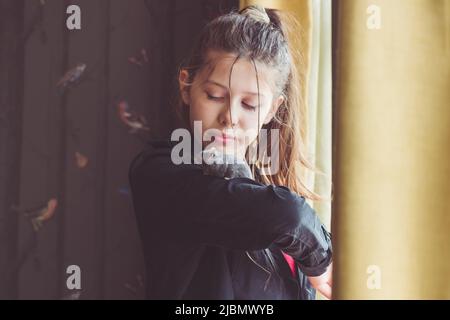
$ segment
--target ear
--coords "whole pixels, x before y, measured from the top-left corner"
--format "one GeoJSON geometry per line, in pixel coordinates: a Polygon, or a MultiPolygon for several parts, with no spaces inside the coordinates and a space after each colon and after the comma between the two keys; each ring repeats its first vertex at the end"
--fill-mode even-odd
{"type": "Polygon", "coordinates": [[[264,124],[268,124],[273,118],[278,110],[280,106],[284,101],[284,98],[281,94],[273,103],[271,108],[266,116],[265,121],[264,119],[264,124]]]}
{"type": "Polygon", "coordinates": [[[183,101],[186,105],[190,105],[190,98],[189,91],[189,87],[187,84],[187,82],[189,78],[189,74],[187,70],[183,69],[182,69],[179,74],[179,88],[181,96],[183,101]]]}

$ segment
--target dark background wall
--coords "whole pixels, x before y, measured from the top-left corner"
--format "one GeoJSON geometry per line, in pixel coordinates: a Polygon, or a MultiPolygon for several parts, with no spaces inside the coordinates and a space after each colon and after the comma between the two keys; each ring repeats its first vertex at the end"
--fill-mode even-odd
{"type": "Polygon", "coordinates": [[[21,299],[53,299],[70,298],[91,299],[143,299],[143,262],[128,185],[128,167],[131,160],[143,147],[147,138],[165,136],[174,124],[174,112],[170,103],[176,93],[176,70],[181,61],[189,52],[196,36],[207,21],[238,6],[238,0],[129,0],[64,0],[0,0],[0,298],[21,299]],[[146,118],[149,130],[132,133],[118,115],[117,98],[125,99],[134,110],[146,118]],[[65,89],[56,85],[66,71],[75,67],[79,62],[87,66],[78,83],[65,89]],[[52,217],[35,230],[30,222],[40,213],[35,209],[46,205],[49,199],[57,199],[57,207],[52,217]],[[81,30],[66,30],[67,8],[71,3],[81,7],[81,30]],[[78,265],[81,269],[81,291],[69,291],[66,286],[68,265],[78,265]],[[140,52],[146,50],[148,63],[140,52]],[[130,61],[134,56],[137,63],[130,61]]]}

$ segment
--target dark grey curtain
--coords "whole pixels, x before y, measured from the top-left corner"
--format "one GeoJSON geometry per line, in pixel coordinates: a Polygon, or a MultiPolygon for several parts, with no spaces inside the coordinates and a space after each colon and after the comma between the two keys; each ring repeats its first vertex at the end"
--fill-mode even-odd
{"type": "Polygon", "coordinates": [[[62,1],[0,0],[0,299],[141,299],[144,293],[143,281],[145,277],[141,249],[130,198],[127,173],[130,161],[143,147],[147,138],[166,135],[175,123],[170,103],[176,91],[176,71],[181,61],[189,52],[195,38],[204,24],[215,16],[238,7],[238,1],[201,0],[95,0],[62,1]],[[66,8],[73,4],[81,8],[81,30],[66,30],[66,8]],[[81,269],[81,290],[67,290],[67,268],[75,264],[81,269]],[[140,123],[144,129],[132,129],[140,123]],[[72,74],[62,78],[71,69],[72,74]]]}

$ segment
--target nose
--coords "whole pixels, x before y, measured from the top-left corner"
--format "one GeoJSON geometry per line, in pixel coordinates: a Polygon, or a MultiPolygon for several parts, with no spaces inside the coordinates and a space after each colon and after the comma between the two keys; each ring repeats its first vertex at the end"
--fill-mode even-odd
{"type": "Polygon", "coordinates": [[[232,102],[230,103],[231,102],[224,104],[224,105],[219,115],[219,123],[225,127],[226,128],[230,127],[233,128],[237,125],[238,121],[238,114],[239,110],[236,105],[237,104],[232,102]]]}

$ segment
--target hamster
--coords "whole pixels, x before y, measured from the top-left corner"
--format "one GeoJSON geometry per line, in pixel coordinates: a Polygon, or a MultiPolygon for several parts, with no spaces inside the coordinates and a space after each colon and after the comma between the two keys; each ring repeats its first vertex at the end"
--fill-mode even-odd
{"type": "Polygon", "coordinates": [[[211,175],[226,178],[224,179],[229,179],[242,177],[247,178],[254,179],[252,172],[247,162],[243,159],[239,159],[233,155],[229,154],[224,154],[219,151],[214,147],[209,149],[202,152],[203,156],[202,167],[204,175],[211,175]]]}

